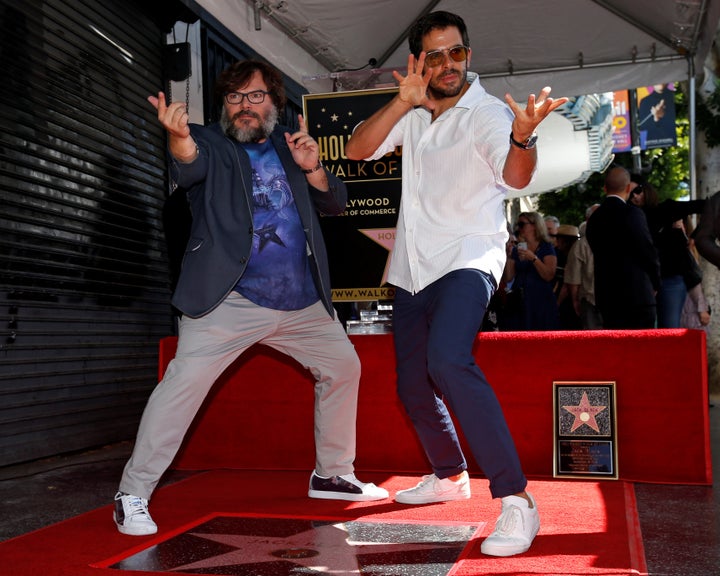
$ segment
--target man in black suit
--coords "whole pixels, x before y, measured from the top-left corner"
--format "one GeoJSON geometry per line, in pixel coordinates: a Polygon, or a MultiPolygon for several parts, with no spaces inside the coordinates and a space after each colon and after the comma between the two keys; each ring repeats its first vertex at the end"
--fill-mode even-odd
{"type": "Polygon", "coordinates": [[[648,226],[646,218],[642,210],[628,202],[632,189],[638,185],[631,181],[630,173],[623,167],[614,167],[606,174],[605,185],[606,199],[588,220],[586,234],[594,256],[595,270],[595,288],[596,302],[604,320],[604,329],[641,329],[654,328],[656,321],[656,303],[655,296],[660,284],[659,259],[648,226]]]}

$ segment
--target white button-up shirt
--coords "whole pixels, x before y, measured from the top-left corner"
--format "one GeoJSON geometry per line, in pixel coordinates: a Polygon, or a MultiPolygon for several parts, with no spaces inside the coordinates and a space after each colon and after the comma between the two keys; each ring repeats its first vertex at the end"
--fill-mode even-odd
{"type": "Polygon", "coordinates": [[[504,182],[502,174],[508,151],[513,113],[505,103],[487,93],[476,78],[457,104],[432,122],[430,112],[423,108],[412,109],[394,126],[386,139],[369,160],[378,159],[399,145],[403,146],[402,171],[402,194],[394,247],[388,277],[389,282],[412,293],[416,293],[450,272],[459,269],[472,268],[492,274],[497,283],[501,277],[506,258],[507,225],[503,205],[507,190],[511,188],[504,182]]]}

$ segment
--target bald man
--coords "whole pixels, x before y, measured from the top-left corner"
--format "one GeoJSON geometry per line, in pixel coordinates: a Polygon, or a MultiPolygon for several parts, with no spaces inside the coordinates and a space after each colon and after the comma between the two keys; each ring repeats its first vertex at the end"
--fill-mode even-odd
{"type": "Polygon", "coordinates": [[[595,274],[595,293],[596,303],[602,316],[604,329],[645,329],[654,328],[656,324],[656,294],[660,284],[659,260],[643,210],[627,202],[632,190],[637,184],[631,181],[630,173],[623,167],[614,167],[607,172],[604,186],[606,198],[588,220],[586,235],[594,256],[595,274]]]}

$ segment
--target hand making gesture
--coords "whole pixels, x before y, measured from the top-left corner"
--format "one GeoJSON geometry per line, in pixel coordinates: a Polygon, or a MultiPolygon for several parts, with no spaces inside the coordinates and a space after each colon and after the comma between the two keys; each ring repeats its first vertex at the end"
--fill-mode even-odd
{"type": "Polygon", "coordinates": [[[165,95],[162,91],[156,96],[149,96],[148,101],[156,108],[158,115],[158,119],[168,133],[179,138],[186,138],[190,136],[190,130],[188,125],[189,119],[185,103],[183,102],[174,102],[167,106],[165,95]]]}
{"type": "Polygon", "coordinates": [[[168,145],[171,155],[181,162],[192,162],[198,157],[198,149],[195,142],[191,136],[189,125],[189,116],[184,102],[174,102],[167,106],[165,94],[161,91],[157,96],[149,96],[148,100],[157,110],[158,119],[168,134],[168,145]]]}
{"type": "Polygon", "coordinates": [[[523,109],[512,97],[509,93],[505,95],[505,100],[513,112],[515,116],[512,127],[513,134],[516,140],[523,140],[533,134],[538,125],[554,110],[568,101],[567,97],[555,99],[548,97],[551,91],[551,87],[544,87],[541,91],[539,97],[536,98],[535,94],[530,94],[528,98],[526,107],[523,109]]]}
{"type": "Polygon", "coordinates": [[[299,129],[292,134],[285,132],[285,138],[294,160],[299,167],[304,170],[310,170],[317,166],[319,158],[319,148],[318,144],[309,134],[303,115],[299,114],[298,117],[299,125],[299,129]]]}
{"type": "Polygon", "coordinates": [[[427,97],[427,90],[432,74],[432,68],[427,68],[423,75],[423,71],[425,60],[425,53],[423,50],[416,62],[414,55],[410,54],[408,58],[407,75],[403,77],[399,72],[393,71],[393,76],[399,85],[399,89],[398,96],[400,100],[414,107],[419,106],[423,106],[432,111],[435,107],[435,103],[427,97]]]}

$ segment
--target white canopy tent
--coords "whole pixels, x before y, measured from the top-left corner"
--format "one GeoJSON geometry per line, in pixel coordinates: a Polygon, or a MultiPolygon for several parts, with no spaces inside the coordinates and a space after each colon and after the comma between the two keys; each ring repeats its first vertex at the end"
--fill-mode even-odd
{"type": "MultiPolygon", "coordinates": [[[[505,91],[522,100],[549,84],[555,96],[580,96],[690,79],[692,115],[696,73],[702,69],[720,19],[720,0],[435,0],[423,2],[419,0],[194,0],[203,9],[292,78],[314,93],[372,87],[392,81],[389,70],[403,70],[408,62],[407,29],[418,16],[431,10],[446,10],[461,15],[467,23],[472,51],[471,70],[479,74],[484,87],[501,98],[505,91]]],[[[694,196],[694,133],[691,137],[691,192],[694,196]]]]}
{"type": "Polygon", "coordinates": [[[696,69],[701,66],[711,44],[720,18],[720,1],[713,0],[434,0],[424,3],[419,0],[196,0],[198,4],[239,37],[311,91],[328,91],[332,84],[314,90],[309,79],[318,80],[329,73],[366,66],[374,58],[374,68],[404,68],[407,62],[407,29],[420,14],[434,10],[446,10],[460,14],[467,23],[473,53],[471,69],[484,79],[483,83],[492,93],[501,94],[508,90],[517,97],[550,84],[558,95],[590,94],[682,80],[688,78],[688,58],[692,58],[696,69]]]}

